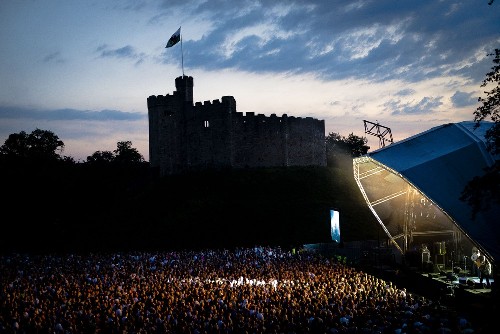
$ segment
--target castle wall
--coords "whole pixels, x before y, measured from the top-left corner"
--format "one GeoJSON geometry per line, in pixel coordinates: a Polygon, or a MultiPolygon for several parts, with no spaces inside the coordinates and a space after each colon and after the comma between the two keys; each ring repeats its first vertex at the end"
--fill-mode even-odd
{"type": "Polygon", "coordinates": [[[253,167],[266,167],[287,166],[285,150],[285,140],[286,126],[282,119],[274,115],[267,117],[261,114],[257,115],[253,113],[246,113],[246,116],[239,112],[233,120],[233,128],[235,147],[235,152],[234,167],[240,168],[253,167]]]}
{"type": "Polygon", "coordinates": [[[306,166],[317,165],[324,166],[325,153],[324,121],[317,120],[310,117],[302,118],[288,117],[288,123],[289,135],[288,139],[289,151],[289,164],[295,166],[306,166]]]}
{"type": "Polygon", "coordinates": [[[211,168],[242,168],[292,166],[326,166],[325,131],[324,121],[309,117],[305,118],[289,117],[285,114],[281,118],[273,114],[268,117],[262,114],[236,112],[236,100],[231,96],[223,96],[221,100],[217,100],[192,103],[192,94],[193,82],[192,77],[180,77],[176,79],[176,90],[173,95],[149,96],[148,101],[150,152],[150,162],[152,167],[159,167],[161,175],[173,174],[188,170],[195,170],[211,168]]]}
{"type": "Polygon", "coordinates": [[[231,167],[231,157],[232,153],[231,146],[231,115],[230,111],[234,106],[234,102],[227,100],[221,103],[218,99],[212,102],[206,101],[202,104],[197,102],[193,108],[186,112],[186,137],[188,141],[188,146],[187,151],[189,156],[187,166],[190,169],[220,168],[231,167]]]}

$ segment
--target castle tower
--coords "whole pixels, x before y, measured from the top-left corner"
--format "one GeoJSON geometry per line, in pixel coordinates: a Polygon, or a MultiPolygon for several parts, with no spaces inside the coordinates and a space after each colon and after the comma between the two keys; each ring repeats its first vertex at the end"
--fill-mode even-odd
{"type": "Polygon", "coordinates": [[[184,101],[184,102],[188,103],[192,105],[193,101],[193,88],[194,86],[193,77],[189,76],[181,76],[183,77],[178,77],[175,79],[176,91],[180,94],[184,101]]]}

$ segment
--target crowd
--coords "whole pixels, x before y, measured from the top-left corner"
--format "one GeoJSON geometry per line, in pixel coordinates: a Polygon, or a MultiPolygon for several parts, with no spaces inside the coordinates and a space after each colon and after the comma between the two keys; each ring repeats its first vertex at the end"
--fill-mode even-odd
{"type": "Polygon", "coordinates": [[[430,299],[413,294],[388,282],[318,253],[302,250],[297,252],[276,247],[257,247],[243,249],[120,253],[108,254],[37,255],[15,254],[3,255],[0,259],[0,333],[264,333],[361,333],[365,334],[386,333],[477,333],[471,322],[430,299]]]}

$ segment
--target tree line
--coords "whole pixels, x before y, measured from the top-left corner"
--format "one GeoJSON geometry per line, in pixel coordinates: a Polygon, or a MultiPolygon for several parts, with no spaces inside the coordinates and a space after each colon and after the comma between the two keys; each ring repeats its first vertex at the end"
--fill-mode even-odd
{"type": "MultiPolygon", "coordinates": [[[[77,163],[73,157],[62,155],[65,145],[63,141],[53,132],[49,130],[43,130],[38,128],[29,133],[23,131],[9,135],[0,149],[0,155],[3,163],[14,162],[23,162],[27,163],[34,162],[38,163],[43,162],[63,162],[71,164],[77,163]]],[[[91,164],[109,164],[128,165],[141,164],[145,162],[144,158],[136,148],[132,147],[132,141],[118,141],[116,150],[110,151],[96,151],[86,159],[86,163],[91,164]]]]}

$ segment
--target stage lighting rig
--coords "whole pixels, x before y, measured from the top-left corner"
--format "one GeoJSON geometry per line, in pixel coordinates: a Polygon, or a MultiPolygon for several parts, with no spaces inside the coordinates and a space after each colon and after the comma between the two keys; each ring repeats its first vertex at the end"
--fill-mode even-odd
{"type": "Polygon", "coordinates": [[[385,143],[388,142],[392,144],[393,140],[391,130],[390,128],[379,124],[378,121],[375,123],[365,120],[363,120],[364,124],[365,132],[365,134],[368,134],[373,135],[379,138],[379,148],[385,147],[385,143]]]}

